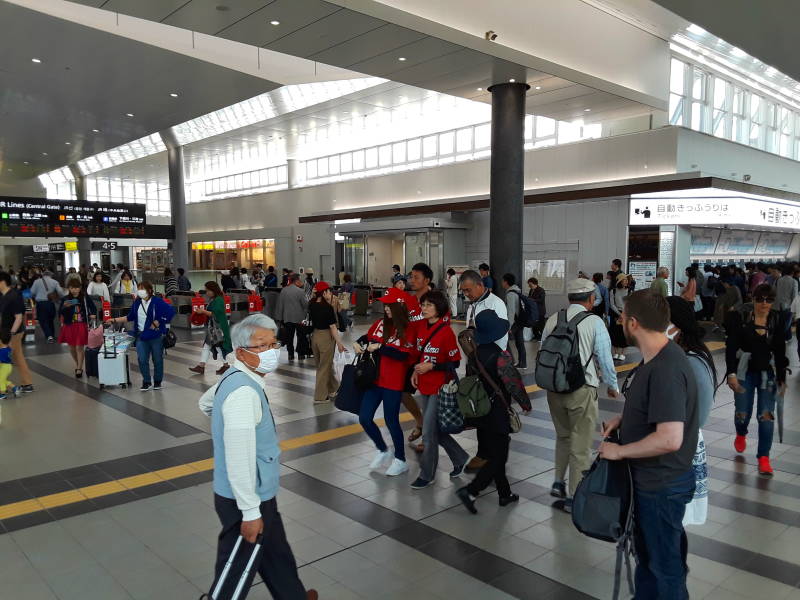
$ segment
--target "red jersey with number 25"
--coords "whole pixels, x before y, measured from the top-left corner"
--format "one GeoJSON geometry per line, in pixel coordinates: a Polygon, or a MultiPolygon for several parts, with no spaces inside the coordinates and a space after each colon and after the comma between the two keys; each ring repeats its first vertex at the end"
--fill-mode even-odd
{"type": "MultiPolygon", "coordinates": [[[[448,320],[441,319],[431,326],[427,321],[419,322],[416,329],[416,344],[420,363],[426,362],[438,365],[450,362],[460,361],[461,357],[454,332],[448,320]]],[[[418,389],[420,393],[427,395],[436,394],[441,386],[445,383],[450,374],[446,371],[440,371],[432,370],[418,377],[418,389]]]]}

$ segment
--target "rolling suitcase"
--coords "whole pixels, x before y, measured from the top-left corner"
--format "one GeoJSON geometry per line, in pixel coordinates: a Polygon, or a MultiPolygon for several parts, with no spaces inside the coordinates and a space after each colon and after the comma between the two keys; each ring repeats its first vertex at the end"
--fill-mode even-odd
{"type": "Polygon", "coordinates": [[[128,387],[130,381],[127,351],[131,344],[131,339],[126,332],[120,333],[111,331],[104,334],[103,344],[98,353],[98,379],[101,388],[110,385],[118,385],[122,388],[128,387]]]}
{"type": "Polygon", "coordinates": [[[85,373],[87,377],[98,377],[98,356],[100,349],[98,348],[87,348],[85,350],[85,373]]]}
{"type": "Polygon", "coordinates": [[[231,571],[244,538],[240,536],[235,545],[216,584],[210,594],[203,594],[199,600],[240,600],[246,598],[247,594],[249,590],[246,586],[247,580],[257,561],[260,556],[262,545],[262,535],[259,534],[244,569],[235,586],[231,593],[232,583],[228,583],[227,579],[231,571]]]}

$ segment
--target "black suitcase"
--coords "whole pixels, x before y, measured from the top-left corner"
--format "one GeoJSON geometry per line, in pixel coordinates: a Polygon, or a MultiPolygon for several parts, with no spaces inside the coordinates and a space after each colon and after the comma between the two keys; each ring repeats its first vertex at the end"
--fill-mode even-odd
{"type": "Polygon", "coordinates": [[[92,349],[87,347],[85,350],[85,362],[84,369],[87,377],[98,377],[98,359],[99,349],[92,349]]]}
{"type": "Polygon", "coordinates": [[[232,552],[227,561],[219,579],[210,593],[201,595],[200,600],[241,600],[247,597],[250,590],[245,587],[251,572],[257,567],[256,563],[260,558],[262,546],[262,535],[259,534],[240,576],[236,579],[228,580],[244,538],[240,536],[237,541],[232,552]]]}

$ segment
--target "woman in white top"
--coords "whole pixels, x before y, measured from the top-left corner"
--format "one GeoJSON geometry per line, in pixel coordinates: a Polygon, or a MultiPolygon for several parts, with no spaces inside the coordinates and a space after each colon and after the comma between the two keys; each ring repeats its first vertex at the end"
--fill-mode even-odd
{"type": "Polygon", "coordinates": [[[100,296],[104,301],[111,302],[109,287],[103,280],[103,274],[100,270],[94,273],[92,281],[88,284],[86,292],[87,296],[100,296]]]}
{"type": "Polygon", "coordinates": [[[458,314],[457,304],[458,288],[458,279],[455,270],[451,268],[447,269],[446,287],[446,291],[450,309],[451,317],[456,318],[458,314]]]}
{"type": "Polygon", "coordinates": [[[118,283],[114,285],[113,294],[124,294],[134,296],[137,294],[137,282],[129,270],[125,270],[122,275],[118,283]]]}

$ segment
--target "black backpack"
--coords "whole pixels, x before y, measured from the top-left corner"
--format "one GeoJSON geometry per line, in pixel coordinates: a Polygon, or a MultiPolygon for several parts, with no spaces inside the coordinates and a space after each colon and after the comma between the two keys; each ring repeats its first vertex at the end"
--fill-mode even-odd
{"type": "Polygon", "coordinates": [[[511,290],[511,293],[517,294],[519,298],[519,311],[515,318],[515,323],[520,325],[523,327],[533,327],[540,319],[538,304],[531,297],[527,296],[516,290],[511,290]]]}

